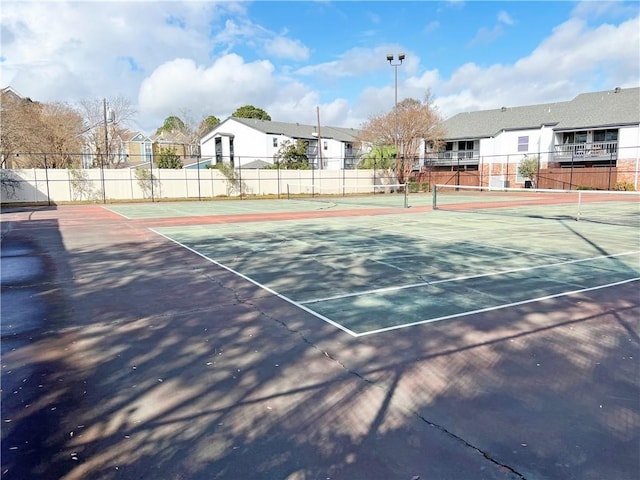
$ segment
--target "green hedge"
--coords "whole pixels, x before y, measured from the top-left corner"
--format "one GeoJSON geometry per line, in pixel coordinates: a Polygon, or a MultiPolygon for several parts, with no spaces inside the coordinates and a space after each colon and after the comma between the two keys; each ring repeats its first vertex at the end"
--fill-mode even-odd
{"type": "Polygon", "coordinates": [[[429,192],[430,190],[429,186],[430,188],[429,182],[422,182],[410,181],[408,183],[409,191],[410,193],[429,192]]]}

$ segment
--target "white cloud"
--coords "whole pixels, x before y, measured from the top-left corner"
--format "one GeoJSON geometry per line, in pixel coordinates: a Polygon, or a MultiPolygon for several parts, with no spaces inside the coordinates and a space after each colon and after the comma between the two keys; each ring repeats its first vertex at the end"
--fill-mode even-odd
{"type": "Polygon", "coordinates": [[[480,28],[473,39],[469,43],[469,45],[486,45],[491,43],[500,37],[504,34],[504,25],[509,26],[513,25],[514,21],[507,12],[503,10],[498,13],[497,17],[498,23],[491,28],[485,27],[480,28]]]}
{"type": "Polygon", "coordinates": [[[384,45],[371,48],[356,47],[346,51],[342,54],[336,60],[313,65],[309,65],[296,70],[296,74],[303,76],[321,76],[330,78],[351,77],[355,77],[362,76],[375,71],[390,68],[385,58],[389,54],[395,54],[404,52],[406,57],[403,63],[403,68],[411,73],[415,71],[419,63],[419,57],[416,55],[401,48],[396,45],[384,45]]]}
{"type": "Polygon", "coordinates": [[[254,44],[258,43],[259,39],[264,38],[267,30],[245,19],[237,20],[239,21],[227,19],[224,28],[213,36],[212,42],[216,45],[221,45],[225,54],[232,51],[236,45],[245,43],[254,44]]]}
{"type": "Polygon", "coordinates": [[[435,21],[431,21],[424,27],[423,31],[426,33],[430,33],[435,31],[439,29],[441,25],[439,21],[433,20],[435,21]]]}
{"type": "Polygon", "coordinates": [[[275,89],[276,82],[273,77],[274,67],[268,60],[247,63],[237,54],[230,54],[219,58],[210,66],[197,65],[192,59],[177,59],[169,61],[159,66],[140,84],[139,105],[143,124],[174,114],[178,114],[180,109],[187,110],[197,117],[206,115],[227,116],[241,106],[247,104],[262,105],[275,89]]]}
{"type": "Polygon", "coordinates": [[[600,18],[622,18],[632,16],[638,12],[638,6],[637,2],[607,1],[597,1],[588,0],[577,3],[570,16],[577,18],[581,18],[585,20],[596,20],[600,18]]]}
{"type": "Polygon", "coordinates": [[[108,2],[82,3],[15,2],[3,4],[2,73],[3,83],[17,85],[32,97],[43,101],[56,100],[63,95],[69,102],[90,95],[100,97],[114,92],[135,98],[139,81],[143,78],[143,71],[150,71],[165,58],[179,56],[179,52],[186,50],[195,58],[207,57],[206,20],[216,13],[217,6],[197,3],[182,5],[171,3],[162,3],[153,8],[143,3],[124,4],[108,2]],[[131,58],[138,67],[138,71],[131,72],[122,58],[131,58]],[[178,18],[189,28],[167,22],[171,17],[178,18]],[[55,22],[51,17],[55,8],[55,22]]]}
{"type": "Polygon", "coordinates": [[[473,39],[469,43],[470,46],[477,45],[486,45],[491,43],[502,35],[504,31],[501,25],[497,24],[491,29],[484,27],[480,28],[473,39]]]}
{"type": "Polygon", "coordinates": [[[614,86],[616,78],[635,78],[638,82],[640,69],[640,59],[638,55],[640,40],[639,17],[623,23],[619,26],[604,24],[594,29],[589,29],[584,21],[576,19],[569,20],[555,29],[551,37],[545,40],[531,55],[520,60],[515,66],[517,70],[542,80],[556,78],[568,78],[584,84],[588,91],[590,80],[599,80],[614,86]]]}
{"type": "Polygon", "coordinates": [[[278,58],[288,59],[298,61],[308,60],[309,54],[309,49],[300,42],[296,40],[293,40],[282,36],[278,36],[266,41],[264,45],[265,52],[268,54],[278,58]]]}
{"type": "Polygon", "coordinates": [[[367,71],[370,67],[370,61],[367,60],[371,58],[372,54],[371,49],[357,48],[342,55],[336,60],[331,61],[318,64],[305,66],[295,71],[296,75],[307,76],[342,77],[347,77],[357,75],[367,71]]]}
{"type": "Polygon", "coordinates": [[[498,14],[498,21],[507,25],[513,25],[514,23],[513,19],[510,16],[506,11],[500,11],[498,14]]]}
{"type": "Polygon", "coordinates": [[[304,44],[298,40],[289,38],[285,34],[277,34],[245,18],[241,18],[237,20],[226,20],[224,29],[215,34],[212,40],[214,44],[223,46],[223,53],[233,52],[236,46],[242,45],[246,45],[265,54],[278,58],[299,61],[303,61],[308,59],[310,53],[308,48],[304,44]]]}

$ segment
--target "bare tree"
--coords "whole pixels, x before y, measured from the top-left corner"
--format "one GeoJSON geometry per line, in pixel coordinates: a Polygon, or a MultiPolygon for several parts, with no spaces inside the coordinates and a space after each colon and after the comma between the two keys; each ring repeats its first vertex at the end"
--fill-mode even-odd
{"type": "Polygon", "coordinates": [[[82,118],[73,108],[64,103],[40,103],[10,95],[2,94],[0,122],[0,147],[3,167],[30,168],[40,168],[45,167],[54,168],[70,166],[80,162],[81,143],[78,134],[82,127],[82,118]]]}
{"type": "Polygon", "coordinates": [[[442,118],[433,103],[431,95],[428,91],[423,101],[409,98],[398,103],[397,108],[389,112],[370,118],[368,122],[363,125],[359,141],[376,146],[394,146],[396,155],[395,169],[399,182],[405,182],[410,175],[420,154],[420,148],[426,143],[437,145],[444,136],[444,130],[442,126],[442,118]]]}
{"type": "Polygon", "coordinates": [[[119,96],[111,99],[100,99],[82,100],[79,104],[79,108],[84,121],[84,127],[83,132],[84,140],[90,151],[96,156],[95,163],[103,162],[104,167],[115,167],[119,166],[119,160],[124,153],[124,144],[116,139],[126,136],[127,128],[136,113],[128,99],[119,96]]]}
{"type": "Polygon", "coordinates": [[[3,91],[0,97],[0,152],[3,168],[12,167],[18,168],[30,166],[31,154],[40,151],[38,124],[37,120],[39,116],[40,105],[27,98],[22,98],[8,91],[3,91]]]}
{"type": "MultiPolygon", "coordinates": [[[[200,137],[199,126],[198,124],[189,110],[183,109],[181,112],[181,117],[183,120],[182,129],[179,131],[184,134],[187,140],[188,144],[185,150],[192,157],[197,157],[200,152],[200,137]]],[[[185,163],[190,163],[190,161],[186,161],[185,163]]]]}
{"type": "Polygon", "coordinates": [[[44,166],[50,168],[80,167],[81,163],[82,142],[79,134],[82,128],[83,122],[82,118],[78,112],[65,103],[51,103],[43,104],[40,113],[40,122],[39,129],[43,152],[47,153],[42,160],[46,162],[44,166]]]}

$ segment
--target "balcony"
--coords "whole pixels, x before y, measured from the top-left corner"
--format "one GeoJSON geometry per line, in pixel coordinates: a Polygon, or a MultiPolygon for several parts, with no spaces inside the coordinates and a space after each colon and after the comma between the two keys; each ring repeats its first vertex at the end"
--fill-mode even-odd
{"type": "Polygon", "coordinates": [[[469,165],[477,165],[479,162],[479,150],[463,150],[461,151],[454,151],[432,152],[426,153],[424,159],[424,166],[436,166],[469,165]]]}
{"type": "Polygon", "coordinates": [[[569,160],[580,161],[617,160],[618,141],[609,141],[607,142],[596,142],[556,145],[554,148],[554,160],[559,161],[565,161],[569,160]]]}

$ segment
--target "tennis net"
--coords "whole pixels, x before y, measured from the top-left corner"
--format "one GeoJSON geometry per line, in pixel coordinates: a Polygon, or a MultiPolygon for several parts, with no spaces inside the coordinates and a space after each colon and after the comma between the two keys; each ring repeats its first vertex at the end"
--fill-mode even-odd
{"type": "Polygon", "coordinates": [[[408,208],[408,189],[406,184],[381,184],[337,185],[333,186],[301,184],[287,184],[287,198],[291,200],[309,200],[333,203],[346,203],[367,206],[383,206],[397,208],[408,208]]]}
{"type": "Polygon", "coordinates": [[[433,210],[470,211],[491,214],[527,216],[537,218],[570,219],[636,227],[640,226],[640,192],[629,192],[586,190],[565,190],[477,187],[457,185],[435,185],[433,195],[433,210]]]}

